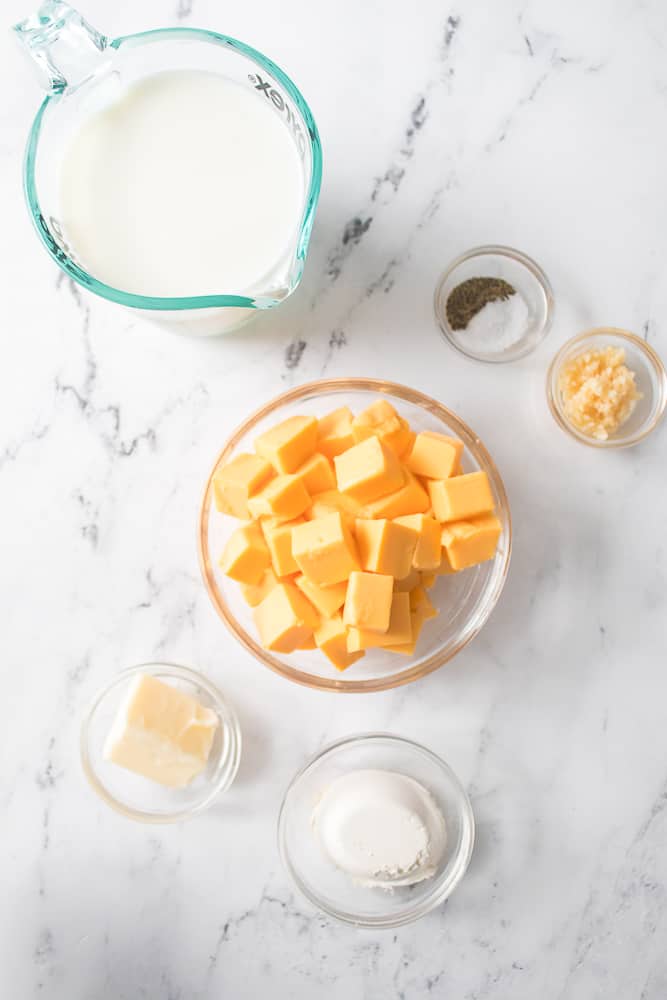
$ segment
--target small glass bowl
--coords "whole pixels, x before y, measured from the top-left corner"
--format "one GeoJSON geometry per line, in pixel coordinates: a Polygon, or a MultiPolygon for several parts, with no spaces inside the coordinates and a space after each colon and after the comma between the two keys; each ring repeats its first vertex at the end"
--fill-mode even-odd
{"type": "Polygon", "coordinates": [[[598,449],[623,448],[636,444],[647,436],[658,425],[667,405],[667,372],[661,359],[648,343],[636,335],[621,329],[610,327],[599,327],[581,334],[567,341],[556,354],[548,370],[546,386],[548,404],[552,414],[559,426],[579,442],[598,449]],[[564,364],[588,350],[599,350],[607,347],[616,347],[625,349],[625,362],[628,368],[635,373],[637,388],[643,395],[628,419],[615,434],[604,440],[599,440],[583,433],[572,424],[565,415],[558,383],[561,370],[564,364]]]}
{"type": "Polygon", "coordinates": [[[332,917],[353,925],[374,928],[396,927],[417,920],[444,902],[462,879],[471,858],[474,841],[474,817],[466,791],[449,766],[430,750],[410,740],[384,733],[367,733],[343,739],[329,745],[316,754],[294,777],[285,794],[278,819],[278,842],[282,861],[297,888],[312,904],[332,917]],[[398,771],[418,781],[432,794],[445,819],[447,840],[444,854],[433,877],[411,886],[397,886],[391,890],[361,886],[333,865],[321,850],[311,826],[311,815],[320,795],[340,775],[364,768],[398,771]]]}
{"type": "Polygon", "coordinates": [[[140,665],[123,670],[96,696],[84,717],[81,732],[81,756],[84,772],[92,787],[108,805],[128,818],[147,823],[168,823],[186,820],[207,808],[219,794],[229,788],[238,770],[241,751],[241,733],[235,713],[227,701],[212,683],[199,673],[186,667],[159,663],[140,665]],[[171,788],[163,786],[106,760],[103,753],[105,742],[132,678],[139,674],[151,675],[183,691],[217,714],[219,722],[205,770],[184,788],[171,788]]]}
{"type": "Polygon", "coordinates": [[[261,407],[232,434],[214,463],[205,489],[199,516],[198,536],[201,571],[208,593],[218,614],[237,640],[260,662],[290,680],[316,689],[340,692],[368,692],[384,690],[417,680],[449,661],[480,631],[495,607],[507,577],[511,551],[511,517],[503,482],[489,453],[475,433],[460,418],[437,401],[413,389],[390,382],[360,378],[340,378],[314,382],[295,387],[261,407]],[[252,611],[244,600],[238,584],[223,574],[218,564],[228,538],[239,522],[216,511],[212,481],[217,469],[239,453],[253,451],[255,437],[277,423],[297,413],[319,416],[346,404],[356,413],[379,399],[387,399],[416,431],[434,431],[459,437],[465,445],[462,461],[464,472],[484,470],[488,476],[502,530],[495,559],[458,573],[439,577],[429,596],[444,613],[429,621],[423,629],[413,656],[407,657],[375,648],[341,675],[319,650],[280,654],[265,650],[258,642],[252,611]]]}
{"type": "Polygon", "coordinates": [[[434,298],[435,315],[439,325],[448,342],[457,350],[472,359],[494,363],[502,363],[517,360],[534,350],[546,335],[552,323],[554,307],[554,298],[548,278],[536,262],[526,255],[512,248],[498,245],[475,247],[454,260],[443,273],[436,287],[434,298]],[[492,348],[476,347],[466,330],[454,330],[449,323],[446,310],[447,301],[452,291],[463,281],[476,277],[487,277],[503,279],[511,284],[523,299],[528,309],[527,323],[524,332],[511,346],[492,348]]]}

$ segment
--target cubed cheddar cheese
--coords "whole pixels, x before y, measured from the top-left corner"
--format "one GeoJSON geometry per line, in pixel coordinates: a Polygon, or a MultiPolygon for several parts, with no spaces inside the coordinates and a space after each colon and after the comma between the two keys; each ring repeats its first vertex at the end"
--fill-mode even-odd
{"type": "Polygon", "coordinates": [[[254,518],[265,517],[278,517],[285,520],[293,520],[303,513],[311,504],[311,498],[306,489],[302,479],[294,475],[278,475],[259,493],[248,500],[248,509],[254,518]]]}
{"type": "Polygon", "coordinates": [[[373,435],[377,436],[384,444],[391,448],[399,457],[406,453],[411,447],[415,437],[406,421],[400,417],[392,405],[385,400],[379,399],[355,417],[352,422],[352,429],[356,441],[360,442],[373,435]]]}
{"type": "Polygon", "coordinates": [[[463,443],[455,438],[433,432],[422,432],[417,434],[411,451],[405,462],[408,468],[416,475],[438,480],[446,479],[453,475],[455,469],[460,460],[463,448],[463,443]]]}
{"type": "Polygon", "coordinates": [[[410,528],[418,533],[418,538],[413,557],[413,565],[415,569],[424,570],[432,570],[437,568],[441,561],[441,525],[435,519],[424,514],[416,514],[397,517],[393,522],[410,528]]]}
{"type": "Polygon", "coordinates": [[[321,586],[315,583],[303,574],[299,574],[294,581],[323,618],[330,618],[343,607],[346,597],[347,585],[345,581],[327,586],[321,586]]]}
{"type": "Polygon", "coordinates": [[[388,651],[408,656],[413,656],[425,619],[420,610],[410,611],[410,618],[412,634],[410,641],[385,647],[388,651]]]}
{"type": "Polygon", "coordinates": [[[254,455],[241,454],[215,472],[212,484],[217,509],[247,521],[230,536],[220,561],[223,571],[240,583],[243,597],[251,608],[263,647],[281,654],[317,648],[341,671],[362,657],[366,649],[377,648],[412,656],[424,622],[439,613],[426,592],[443,575],[452,574],[494,556],[502,526],[495,515],[492,491],[485,472],[463,473],[461,440],[427,430],[417,434],[389,401],[381,396],[356,416],[344,405],[318,419],[301,415],[290,417],[257,437],[254,455]]]}
{"type": "Polygon", "coordinates": [[[404,482],[404,476],[400,462],[396,454],[376,437],[372,436],[334,458],[338,490],[361,503],[369,503],[400,488],[404,482]]]}
{"type": "Polygon", "coordinates": [[[348,631],[342,620],[341,616],[338,614],[322,622],[320,626],[314,631],[314,638],[317,646],[339,671],[343,671],[364,656],[363,649],[352,653],[347,648],[347,635],[348,631]]]}
{"type": "Polygon", "coordinates": [[[341,514],[337,512],[297,526],[292,531],[292,549],[294,557],[302,573],[316,584],[326,586],[338,583],[348,579],[351,572],[360,569],[359,560],[355,541],[341,514]]]}
{"type": "Polygon", "coordinates": [[[445,525],[442,531],[442,543],[449,563],[453,570],[457,571],[488,560],[494,557],[502,528],[501,521],[493,514],[486,514],[469,520],[452,522],[445,525]]]}
{"type": "MultiPolygon", "coordinates": [[[[442,559],[440,564],[435,573],[435,577],[446,576],[455,574],[457,571],[451,564],[446,550],[443,546],[442,551],[442,559]]],[[[427,583],[423,581],[424,585],[428,589],[427,583]]],[[[442,534],[441,536],[441,542],[442,540],[442,534]]]]}
{"type": "Polygon", "coordinates": [[[442,522],[462,520],[484,513],[493,511],[494,500],[487,475],[483,470],[443,480],[429,480],[428,489],[435,517],[442,522]]]}
{"type": "Polygon", "coordinates": [[[250,584],[258,584],[270,563],[270,555],[260,528],[258,524],[252,522],[236,529],[230,536],[225,547],[220,563],[221,570],[231,578],[239,582],[250,584]]]}
{"type": "Polygon", "coordinates": [[[392,599],[389,627],[385,633],[373,632],[369,630],[363,630],[352,626],[348,627],[347,648],[350,653],[371,648],[398,646],[411,642],[412,636],[412,628],[410,612],[410,601],[409,594],[404,592],[394,592],[392,599]]]}
{"type": "Polygon", "coordinates": [[[412,514],[425,512],[431,506],[428,494],[412,473],[404,467],[404,476],[403,485],[396,491],[375,501],[364,505],[361,511],[361,515],[370,518],[394,518],[412,514]]]}
{"type": "Polygon", "coordinates": [[[268,594],[277,584],[278,580],[273,570],[269,568],[264,573],[258,584],[252,584],[240,583],[240,589],[245,601],[251,607],[256,607],[268,594]]]}
{"type": "Polygon", "coordinates": [[[298,573],[299,568],[294,559],[292,552],[292,531],[295,525],[303,522],[302,517],[294,520],[284,522],[266,518],[262,523],[262,531],[270,553],[272,566],[276,576],[283,577],[298,573]]]}
{"type": "Polygon", "coordinates": [[[422,574],[413,567],[407,576],[399,580],[394,579],[394,591],[404,591],[409,592],[422,583],[422,574]]]}
{"type": "Polygon", "coordinates": [[[429,599],[425,589],[422,585],[419,585],[410,592],[410,607],[412,612],[419,611],[424,621],[438,616],[438,611],[429,599]]]}
{"type": "Polygon", "coordinates": [[[300,590],[292,582],[282,582],[277,584],[254,610],[254,618],[263,645],[266,649],[277,652],[288,653],[303,646],[320,623],[319,617],[313,607],[300,590]]]}
{"type": "Polygon", "coordinates": [[[313,520],[339,511],[350,528],[352,528],[356,519],[361,513],[361,505],[350,497],[334,489],[312,495],[312,502],[305,515],[308,520],[313,520]]]}
{"type": "Polygon", "coordinates": [[[398,580],[402,579],[410,573],[414,553],[419,536],[415,530],[386,519],[357,519],[355,527],[355,532],[360,561],[364,570],[376,573],[386,574],[398,580]]]}
{"type": "Polygon", "coordinates": [[[349,578],[343,614],[343,621],[345,625],[380,633],[386,632],[389,626],[393,592],[393,576],[377,573],[353,571],[349,578]]]}
{"type": "Polygon", "coordinates": [[[318,420],[317,443],[317,450],[326,457],[332,460],[338,455],[345,451],[356,443],[352,428],[353,415],[349,407],[341,407],[318,420]]]}
{"type": "Polygon", "coordinates": [[[240,454],[215,472],[213,478],[213,487],[216,506],[219,511],[241,519],[248,519],[250,516],[247,505],[248,499],[256,493],[275,474],[272,465],[259,455],[240,454]]]}
{"type": "Polygon", "coordinates": [[[295,476],[301,478],[308,493],[312,496],[328,490],[336,490],[336,481],[331,461],[319,452],[316,452],[294,472],[295,476]]]}
{"type": "Polygon", "coordinates": [[[272,464],[278,473],[287,474],[294,473],[316,450],[318,421],[313,417],[296,415],[288,418],[262,434],[255,441],[255,451],[272,464]]]}

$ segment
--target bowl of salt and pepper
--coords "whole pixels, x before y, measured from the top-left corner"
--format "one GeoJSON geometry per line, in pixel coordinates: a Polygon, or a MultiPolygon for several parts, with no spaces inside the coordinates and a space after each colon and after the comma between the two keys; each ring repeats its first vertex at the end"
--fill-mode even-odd
{"type": "Polygon", "coordinates": [[[436,317],[443,333],[451,345],[466,356],[488,362],[504,362],[516,360],[532,351],[546,335],[552,322],[554,301],[549,281],[537,263],[527,256],[511,248],[497,245],[474,248],[453,261],[442,275],[436,288],[434,303],[436,317]]]}

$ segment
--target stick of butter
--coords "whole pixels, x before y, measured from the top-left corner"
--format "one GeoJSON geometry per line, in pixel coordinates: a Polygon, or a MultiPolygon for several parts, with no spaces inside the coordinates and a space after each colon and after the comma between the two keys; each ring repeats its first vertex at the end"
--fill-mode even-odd
{"type": "Polygon", "coordinates": [[[179,788],[188,785],[205,767],[218,723],[217,715],[184,692],[148,674],[141,674],[132,680],[125,698],[119,709],[104,748],[105,759],[168,787],[179,788]]]}

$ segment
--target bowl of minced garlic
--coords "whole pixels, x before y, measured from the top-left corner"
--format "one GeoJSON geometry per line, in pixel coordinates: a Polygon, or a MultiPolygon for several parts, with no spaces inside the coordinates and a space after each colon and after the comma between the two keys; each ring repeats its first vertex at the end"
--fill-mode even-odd
{"type": "Polygon", "coordinates": [[[562,347],[551,364],[547,379],[547,396],[551,411],[558,424],[579,441],[597,447],[625,447],[639,442],[656,427],[667,405],[667,373],[661,359],[647,342],[634,334],[615,328],[598,328],[571,339],[562,347]]]}

